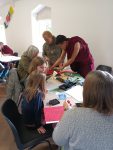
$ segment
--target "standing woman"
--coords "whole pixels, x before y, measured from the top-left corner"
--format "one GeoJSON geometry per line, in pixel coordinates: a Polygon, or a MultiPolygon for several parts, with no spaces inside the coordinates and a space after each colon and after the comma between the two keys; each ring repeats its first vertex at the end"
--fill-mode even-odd
{"type": "Polygon", "coordinates": [[[27,50],[28,51],[25,51],[21,57],[21,61],[20,59],[17,70],[20,81],[24,83],[25,80],[29,74],[28,70],[29,68],[29,66],[33,58],[37,56],[39,52],[39,49],[36,47],[32,45],[30,45],[27,50]]]}
{"type": "Polygon", "coordinates": [[[68,59],[66,63],[64,63],[62,67],[60,69],[66,68],[65,67],[70,65],[71,69],[76,72],[78,72],[81,76],[85,77],[88,73],[94,69],[94,61],[92,56],[88,47],[88,44],[81,38],[77,36],[70,38],[68,38],[63,35],[58,35],[56,38],[56,44],[62,49],[62,53],[60,57],[53,65],[51,68],[52,69],[56,66],[60,64],[63,59],[64,61],[64,59],[67,53],[67,59],[68,59]]]}
{"type": "Polygon", "coordinates": [[[64,146],[64,150],[113,150],[113,76],[106,72],[101,71],[97,70],[99,71],[94,71],[89,73],[86,77],[83,89],[83,107],[76,108],[66,111],[66,112],[61,120],[58,124],[54,131],[53,136],[53,138],[56,144],[60,146],[64,146]]]}
{"type": "Polygon", "coordinates": [[[53,35],[52,34],[50,31],[44,31],[43,33],[43,37],[45,41],[44,45],[43,46],[43,54],[42,54],[45,60],[48,62],[49,66],[52,66],[60,56],[61,54],[61,49],[57,46],[55,42],[56,40],[55,36],[53,35]]]}

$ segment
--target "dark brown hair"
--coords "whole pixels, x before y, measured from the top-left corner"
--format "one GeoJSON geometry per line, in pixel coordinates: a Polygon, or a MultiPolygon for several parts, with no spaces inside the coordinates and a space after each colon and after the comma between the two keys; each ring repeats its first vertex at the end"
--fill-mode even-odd
{"type": "Polygon", "coordinates": [[[83,103],[84,107],[92,108],[96,110],[100,113],[109,114],[113,113],[113,76],[107,72],[103,71],[95,70],[97,71],[93,71],[89,73],[86,77],[84,84],[83,91],[83,103]]]}

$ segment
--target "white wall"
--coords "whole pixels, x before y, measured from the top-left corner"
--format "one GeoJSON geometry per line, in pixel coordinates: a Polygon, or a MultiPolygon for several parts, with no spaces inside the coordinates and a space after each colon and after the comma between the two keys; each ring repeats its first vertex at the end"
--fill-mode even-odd
{"type": "MultiPolygon", "coordinates": [[[[87,42],[88,43],[95,60],[96,65],[100,64],[104,64],[109,65],[113,67],[112,54],[113,56],[112,48],[113,50],[113,32],[112,28],[113,24],[113,0],[38,0],[40,1],[34,0],[20,0],[15,3],[15,12],[13,17],[8,28],[7,30],[6,28],[7,43],[11,46],[16,50],[21,52],[25,50],[30,45],[32,40],[31,21],[31,11],[39,4],[44,4],[44,5],[52,8],[52,13],[51,15],[53,28],[52,30],[55,35],[60,34],[64,34],[69,37],[77,35],[83,37],[87,42]]],[[[4,10],[7,14],[5,7],[4,10]]],[[[4,11],[2,14],[5,15],[4,11]]]]}
{"type": "Polygon", "coordinates": [[[51,19],[51,8],[49,7],[44,7],[44,9],[43,9],[39,12],[37,14],[36,18],[37,22],[39,20],[47,19],[51,19]]]}

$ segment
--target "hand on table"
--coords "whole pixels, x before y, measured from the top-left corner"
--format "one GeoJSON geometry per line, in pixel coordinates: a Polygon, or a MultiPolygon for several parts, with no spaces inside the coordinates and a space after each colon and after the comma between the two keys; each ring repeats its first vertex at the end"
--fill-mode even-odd
{"type": "Polygon", "coordinates": [[[65,100],[63,104],[64,110],[68,110],[69,106],[68,108],[68,104],[65,100]]]}

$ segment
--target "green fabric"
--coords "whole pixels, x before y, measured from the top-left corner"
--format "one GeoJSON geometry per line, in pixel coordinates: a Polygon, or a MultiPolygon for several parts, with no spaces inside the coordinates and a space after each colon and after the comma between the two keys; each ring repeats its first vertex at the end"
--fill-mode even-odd
{"type": "MultiPolygon", "coordinates": [[[[77,80],[84,81],[84,79],[81,75],[80,77],[80,74],[72,73],[63,73],[66,75],[72,74],[70,75],[72,78],[72,82],[76,81],[77,80]]],[[[51,92],[62,92],[61,88],[60,90],[59,87],[57,87],[48,91],[51,92]]]]}

